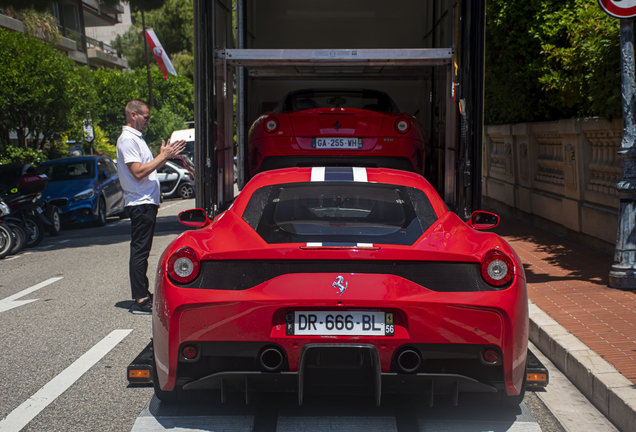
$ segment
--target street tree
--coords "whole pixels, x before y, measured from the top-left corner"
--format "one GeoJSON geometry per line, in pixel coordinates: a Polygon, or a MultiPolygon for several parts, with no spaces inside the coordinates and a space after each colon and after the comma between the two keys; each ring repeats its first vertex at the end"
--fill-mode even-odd
{"type": "MultiPolygon", "coordinates": [[[[125,122],[124,108],[127,102],[132,99],[148,100],[147,76],[145,69],[138,69],[131,71],[121,71],[102,69],[92,72],[93,86],[99,96],[92,112],[93,121],[103,129],[111,143],[116,143],[125,122]]],[[[171,75],[165,81],[161,72],[157,66],[151,67],[155,107],[150,110],[151,122],[145,133],[145,139],[152,148],[160,145],[162,139],[167,139],[173,130],[185,128],[185,121],[193,119],[194,115],[194,92],[192,83],[185,77],[171,75]]]]}
{"type": "Polygon", "coordinates": [[[621,114],[620,43],[619,20],[607,16],[596,3],[588,0],[528,0],[521,2],[511,2],[507,0],[489,0],[487,4],[485,108],[485,124],[499,124],[544,121],[590,116],[615,117],[621,114]]]}
{"type": "Polygon", "coordinates": [[[73,61],[64,54],[46,43],[24,34],[0,29],[0,117],[0,143],[4,146],[12,145],[9,138],[11,132],[17,133],[18,147],[40,149],[57,138],[74,124],[84,118],[95,98],[95,93],[89,84],[89,69],[76,67],[73,61]]]}
{"type": "MultiPolygon", "coordinates": [[[[193,0],[166,0],[161,8],[151,11],[146,10],[145,19],[147,28],[153,28],[165,51],[169,55],[178,74],[183,75],[193,80],[193,0]]],[[[141,22],[141,11],[132,12],[133,25],[125,34],[117,36],[112,44],[115,49],[124,54],[132,69],[145,67],[146,61],[141,22]]]]}

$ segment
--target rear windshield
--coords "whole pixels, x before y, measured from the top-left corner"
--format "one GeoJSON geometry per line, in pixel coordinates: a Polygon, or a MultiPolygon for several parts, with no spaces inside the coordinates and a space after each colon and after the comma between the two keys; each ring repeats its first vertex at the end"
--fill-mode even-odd
{"type": "Polygon", "coordinates": [[[36,172],[46,174],[50,182],[61,181],[87,179],[92,179],[95,175],[94,166],[95,164],[93,160],[89,160],[85,161],[61,162],[57,163],[43,164],[37,167],[36,172]]]}
{"type": "Polygon", "coordinates": [[[261,188],[253,194],[242,218],[268,243],[317,243],[350,244],[364,243],[379,244],[412,245],[437,219],[429,200],[421,190],[402,186],[372,183],[332,182],[314,182],[277,185],[261,188]]]}
{"type": "Polygon", "coordinates": [[[295,112],[309,109],[338,107],[363,109],[380,112],[386,112],[395,113],[399,112],[398,108],[388,95],[382,92],[370,90],[303,90],[290,93],[274,108],[273,112],[295,112]]]}

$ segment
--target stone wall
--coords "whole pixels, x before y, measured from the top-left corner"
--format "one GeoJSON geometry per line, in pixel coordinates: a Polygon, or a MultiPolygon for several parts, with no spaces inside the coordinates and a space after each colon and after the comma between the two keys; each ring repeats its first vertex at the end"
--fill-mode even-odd
{"type": "Polygon", "coordinates": [[[616,241],[619,199],[614,185],[620,181],[622,163],[617,155],[622,137],[622,118],[611,121],[603,119],[573,119],[554,122],[490,126],[485,127],[482,170],[484,205],[500,211],[511,211],[529,221],[570,236],[578,236],[593,247],[600,245],[607,252],[611,252],[616,241]]]}

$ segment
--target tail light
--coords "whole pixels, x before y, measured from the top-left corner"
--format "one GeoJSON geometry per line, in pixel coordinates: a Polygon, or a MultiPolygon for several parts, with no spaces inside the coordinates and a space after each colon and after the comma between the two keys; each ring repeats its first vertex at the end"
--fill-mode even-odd
{"type": "Polygon", "coordinates": [[[266,132],[271,133],[273,133],[277,131],[279,127],[279,123],[277,119],[273,117],[269,117],[264,120],[263,126],[266,132]]]}
{"type": "Polygon", "coordinates": [[[395,124],[395,128],[397,132],[402,134],[407,133],[410,129],[411,125],[409,121],[405,118],[401,118],[397,120],[395,124]]]}
{"type": "Polygon", "coordinates": [[[482,278],[489,284],[495,287],[502,287],[512,280],[514,273],[514,266],[510,258],[498,250],[491,250],[486,254],[482,260],[480,267],[482,278]]]}
{"type": "Polygon", "coordinates": [[[192,248],[188,247],[184,247],[175,252],[168,261],[167,270],[170,277],[177,283],[184,284],[191,282],[198,276],[200,268],[200,261],[198,256],[192,248]]]}
{"type": "Polygon", "coordinates": [[[192,172],[189,173],[189,178],[193,181],[195,180],[194,176],[192,172]]]}

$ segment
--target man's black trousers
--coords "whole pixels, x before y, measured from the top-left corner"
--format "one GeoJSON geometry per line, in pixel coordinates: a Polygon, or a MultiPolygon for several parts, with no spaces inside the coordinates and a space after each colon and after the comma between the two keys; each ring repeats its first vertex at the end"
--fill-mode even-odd
{"type": "Polygon", "coordinates": [[[127,216],[131,219],[131,237],[130,250],[129,271],[131,283],[132,299],[146,298],[149,294],[149,284],[147,276],[148,259],[152,245],[158,209],[158,205],[148,204],[129,206],[125,207],[127,216]]]}

